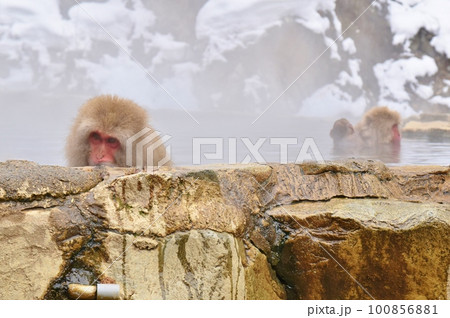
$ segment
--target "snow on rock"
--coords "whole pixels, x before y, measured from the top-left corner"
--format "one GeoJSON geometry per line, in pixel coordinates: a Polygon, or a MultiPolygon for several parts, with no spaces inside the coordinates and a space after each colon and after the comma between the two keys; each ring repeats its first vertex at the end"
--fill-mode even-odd
{"type": "Polygon", "coordinates": [[[388,1],[388,6],[389,14],[388,18],[393,34],[394,32],[393,44],[405,44],[406,50],[409,46],[410,40],[416,35],[421,27],[435,35],[431,42],[437,51],[445,55],[450,58],[450,21],[449,17],[450,9],[450,1],[436,0],[399,0],[397,1],[388,1]]]}
{"type": "MultiPolygon", "coordinates": [[[[67,36],[73,31],[68,23],[64,21],[60,13],[57,1],[51,0],[34,1],[20,0],[2,0],[0,3],[0,29],[3,40],[23,37],[27,38],[31,36],[35,37],[36,35],[40,38],[35,40],[41,40],[45,38],[47,42],[50,41],[54,44],[56,40],[60,40],[60,37],[67,36]],[[38,33],[34,32],[39,29],[38,33]]],[[[33,40],[31,37],[29,40],[33,40]]]]}
{"type": "Polygon", "coordinates": [[[173,35],[169,34],[164,34],[156,33],[151,39],[150,43],[147,45],[148,49],[154,48],[158,50],[158,53],[153,57],[152,62],[152,72],[154,69],[154,67],[165,62],[176,62],[182,59],[185,54],[188,45],[187,43],[174,40],[173,35]]]}
{"type": "MultiPolygon", "coordinates": [[[[360,16],[361,21],[371,14],[379,15],[388,12],[385,18],[393,33],[392,44],[403,44],[403,52],[396,51],[385,61],[357,55],[364,51],[357,36],[350,37],[350,31],[341,39],[342,24],[336,12],[339,0],[206,0],[197,12],[188,12],[192,15],[191,24],[170,28],[164,23],[163,6],[156,7],[157,17],[148,3],[142,0],[113,0],[72,2],[50,0],[0,0],[0,84],[3,91],[12,91],[26,87],[32,89],[46,87],[51,95],[56,87],[76,94],[113,93],[162,107],[177,107],[173,97],[188,108],[197,107],[228,107],[220,103],[220,96],[228,96],[227,88],[233,92],[236,104],[245,99],[251,102],[244,104],[256,112],[290,85],[299,74],[311,77],[316,86],[298,89],[297,96],[294,92],[300,84],[296,83],[284,96],[287,103],[304,106],[298,113],[325,116],[343,111],[358,116],[366,107],[369,99],[396,108],[405,116],[414,112],[410,104],[413,95],[429,102],[450,106],[447,87],[438,88],[444,96],[436,96],[432,81],[425,82],[422,77],[435,75],[438,71],[435,61],[429,56],[413,57],[410,46],[412,40],[422,27],[433,34],[431,44],[437,51],[450,57],[450,1],[438,0],[414,0],[378,1],[372,4],[376,11],[368,11],[360,16]],[[307,39],[297,37],[285,55],[265,52],[262,46],[257,58],[263,60],[273,59],[272,74],[265,63],[261,68],[241,66],[255,51],[245,49],[275,34],[269,30],[298,24],[309,30],[307,39]],[[309,44],[310,38],[321,40],[327,51],[316,52],[309,44]],[[224,88],[221,81],[228,81],[237,67],[243,71],[238,81],[231,82],[224,88]],[[366,81],[374,76],[378,79],[380,95],[376,97],[377,88],[370,87],[366,81]],[[237,49],[243,58],[226,61],[227,53],[237,49]],[[303,62],[303,69],[295,69],[296,56],[307,56],[303,62]],[[215,74],[218,62],[230,63],[215,74]],[[319,65],[321,74],[313,73],[312,64],[319,65]],[[325,81],[315,81],[322,75],[325,81]],[[331,113],[326,105],[333,105],[331,113]],[[194,96],[201,90],[204,94],[194,96]],[[198,40],[189,42],[194,36],[198,40]]],[[[180,14],[167,10],[167,14],[180,14]]]]}
{"type": "Polygon", "coordinates": [[[355,54],[357,50],[356,49],[355,43],[352,38],[347,38],[342,41],[343,50],[350,54],[355,54]]]}
{"type": "Polygon", "coordinates": [[[394,60],[391,59],[374,66],[374,73],[377,78],[380,89],[379,103],[385,105],[389,106],[400,112],[406,116],[412,115],[416,113],[408,104],[410,100],[410,96],[407,90],[409,88],[425,98],[429,98],[431,95],[430,88],[419,84],[419,78],[434,75],[438,70],[436,63],[430,56],[424,56],[421,58],[413,57],[394,60]]]}
{"type": "Polygon", "coordinates": [[[446,105],[450,108],[450,97],[436,96],[433,97],[429,100],[433,103],[439,104],[446,105]]]}
{"type": "Polygon", "coordinates": [[[110,0],[105,3],[86,2],[72,7],[69,11],[69,16],[72,23],[76,25],[78,34],[86,36],[92,39],[113,40],[118,42],[123,46],[128,46],[131,40],[136,39],[141,37],[148,38],[147,28],[154,24],[155,18],[154,14],[145,8],[143,4],[139,1],[133,1],[134,9],[127,8],[126,2],[119,0],[110,0]],[[104,14],[106,6],[108,9],[108,14],[104,14]]]}
{"type": "Polygon", "coordinates": [[[208,41],[208,45],[204,55],[205,63],[209,63],[215,60],[227,61],[223,53],[254,43],[264,35],[271,28],[282,25],[285,18],[294,18],[297,22],[316,33],[323,34],[330,28],[330,22],[328,18],[321,15],[318,11],[327,12],[334,16],[335,0],[300,0],[296,1],[288,0],[269,1],[253,0],[210,0],[202,7],[197,16],[196,25],[197,39],[208,41]]]}
{"type": "Polygon", "coordinates": [[[335,117],[345,113],[352,115],[354,117],[360,117],[364,112],[366,104],[364,97],[360,96],[354,101],[351,95],[343,91],[342,88],[335,84],[328,84],[319,89],[309,97],[303,101],[302,106],[297,115],[302,116],[323,117],[324,115],[330,117],[335,117]]]}
{"type": "Polygon", "coordinates": [[[338,78],[336,82],[337,83],[342,86],[349,85],[353,85],[359,88],[362,88],[363,82],[362,78],[359,76],[360,66],[360,60],[350,59],[348,63],[350,70],[350,74],[347,72],[343,71],[340,73],[338,78]]]}

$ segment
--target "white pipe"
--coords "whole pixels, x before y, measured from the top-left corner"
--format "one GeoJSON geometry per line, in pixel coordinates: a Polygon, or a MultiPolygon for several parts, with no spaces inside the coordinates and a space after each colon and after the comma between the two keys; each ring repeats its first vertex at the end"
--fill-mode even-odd
{"type": "Polygon", "coordinates": [[[120,298],[120,286],[117,284],[97,284],[97,300],[112,300],[116,299],[116,300],[120,298]]]}
{"type": "Polygon", "coordinates": [[[72,299],[95,300],[93,299],[102,300],[115,300],[120,299],[120,286],[117,284],[98,284],[95,286],[89,285],[73,284],[69,284],[68,288],[69,296],[72,299]]]}

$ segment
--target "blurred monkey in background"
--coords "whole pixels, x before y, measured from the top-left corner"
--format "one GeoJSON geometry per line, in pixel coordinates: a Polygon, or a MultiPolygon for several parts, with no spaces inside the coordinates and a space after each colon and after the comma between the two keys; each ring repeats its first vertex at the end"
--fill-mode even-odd
{"type": "Polygon", "coordinates": [[[387,158],[390,161],[397,162],[400,149],[400,145],[401,137],[399,127],[401,122],[401,118],[399,113],[386,107],[374,107],[367,111],[363,116],[359,123],[354,126],[345,118],[341,118],[335,122],[330,132],[330,136],[333,140],[334,150],[335,154],[372,157],[383,159],[387,158]]]}
{"type": "Polygon", "coordinates": [[[401,137],[399,129],[401,118],[398,112],[391,110],[387,107],[376,107],[372,108],[364,114],[360,122],[355,126],[355,130],[361,138],[364,144],[368,146],[384,145],[388,144],[395,145],[400,145],[401,137]]]}

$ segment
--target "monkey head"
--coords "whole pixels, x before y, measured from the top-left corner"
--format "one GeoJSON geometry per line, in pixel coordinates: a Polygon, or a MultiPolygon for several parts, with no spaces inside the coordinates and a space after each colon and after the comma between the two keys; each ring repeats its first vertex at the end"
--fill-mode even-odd
{"type": "Polygon", "coordinates": [[[125,166],[126,162],[125,150],[126,140],[147,126],[148,116],[146,111],[130,100],[110,95],[102,95],[89,100],[81,107],[73,125],[66,144],[66,155],[70,166],[102,165],[125,166]]]}
{"type": "Polygon", "coordinates": [[[343,118],[341,118],[334,123],[333,127],[330,132],[330,137],[335,141],[333,142],[338,142],[349,136],[353,135],[354,134],[354,130],[353,126],[347,119],[343,118]]]}
{"type": "Polygon", "coordinates": [[[361,121],[357,126],[357,129],[362,138],[370,143],[379,144],[385,144],[400,145],[401,137],[399,127],[401,120],[400,114],[398,112],[391,110],[387,107],[374,107],[366,113],[361,121]]]}

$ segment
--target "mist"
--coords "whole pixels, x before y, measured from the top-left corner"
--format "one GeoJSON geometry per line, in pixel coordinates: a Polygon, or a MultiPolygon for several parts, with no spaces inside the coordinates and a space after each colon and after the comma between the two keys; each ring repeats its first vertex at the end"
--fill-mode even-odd
{"type": "MultiPolygon", "coordinates": [[[[434,0],[412,1],[375,1],[293,0],[289,1],[237,0],[194,0],[190,1],[162,0],[56,1],[0,0],[0,161],[15,159],[31,160],[41,164],[65,165],[64,142],[78,109],[87,99],[100,94],[113,94],[132,99],[150,112],[152,125],[163,134],[169,135],[173,161],[178,165],[193,165],[193,138],[223,138],[223,155],[221,159],[201,158],[201,164],[258,161],[243,140],[250,140],[253,145],[264,138],[259,151],[266,162],[282,162],[278,146],[270,138],[297,138],[297,143],[288,146],[288,162],[295,162],[305,138],[313,138],[324,160],[340,159],[332,150],[332,142],[328,134],[335,120],[344,116],[355,123],[367,109],[376,105],[386,105],[399,112],[405,118],[422,113],[448,113],[450,109],[450,63],[450,23],[444,13],[450,12],[450,4],[434,0]]],[[[449,164],[450,143],[419,140],[403,140],[401,153],[392,158],[376,158],[392,164],[449,164]]],[[[214,151],[214,146],[205,146],[204,152],[214,151]]]]}

